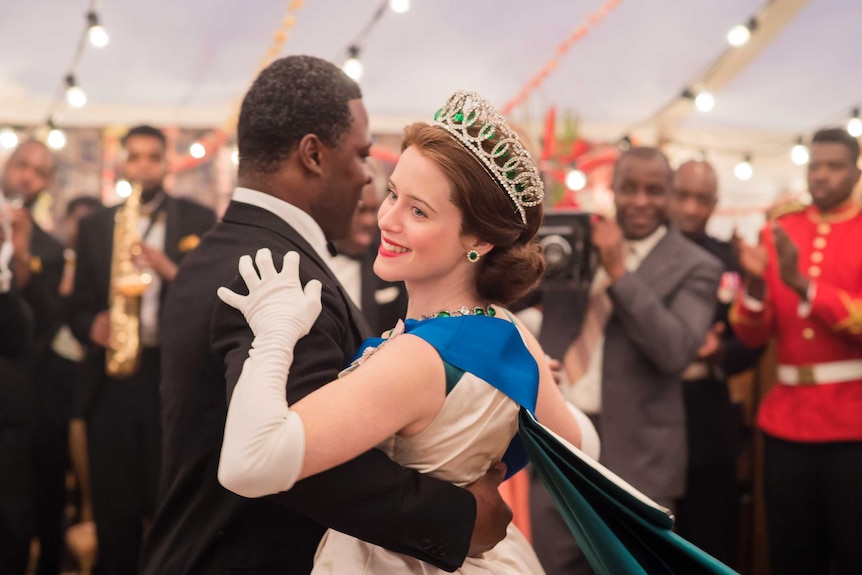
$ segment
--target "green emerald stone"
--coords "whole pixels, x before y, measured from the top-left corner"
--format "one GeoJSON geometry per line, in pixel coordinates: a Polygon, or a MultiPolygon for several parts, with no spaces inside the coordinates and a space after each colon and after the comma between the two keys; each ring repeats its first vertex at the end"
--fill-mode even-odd
{"type": "Polygon", "coordinates": [[[451,315],[449,312],[445,311],[442,311],[437,314],[438,319],[439,318],[446,317],[451,317],[451,315]]]}
{"type": "Polygon", "coordinates": [[[474,314],[482,316],[485,315],[485,311],[484,309],[480,307],[476,307],[475,309],[474,307],[474,314]]]}
{"type": "Polygon", "coordinates": [[[459,123],[463,122],[464,116],[462,112],[457,112],[454,116],[454,120],[459,123]]]}
{"type": "Polygon", "coordinates": [[[489,306],[487,310],[487,315],[490,317],[494,317],[496,314],[496,310],[495,312],[494,308],[489,306]]]}

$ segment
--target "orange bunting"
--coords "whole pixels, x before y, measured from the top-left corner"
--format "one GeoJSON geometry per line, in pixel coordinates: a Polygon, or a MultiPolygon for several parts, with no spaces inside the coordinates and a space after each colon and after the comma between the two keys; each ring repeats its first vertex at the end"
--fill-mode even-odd
{"type": "Polygon", "coordinates": [[[602,21],[622,0],[608,0],[598,12],[590,14],[587,19],[590,24],[582,24],[578,27],[556,47],[555,53],[533,78],[529,81],[516,97],[509,101],[501,110],[502,115],[507,115],[524,102],[531,92],[535,91],[553,70],[557,68],[559,61],[569,50],[572,46],[586,36],[590,29],[602,21]]]}

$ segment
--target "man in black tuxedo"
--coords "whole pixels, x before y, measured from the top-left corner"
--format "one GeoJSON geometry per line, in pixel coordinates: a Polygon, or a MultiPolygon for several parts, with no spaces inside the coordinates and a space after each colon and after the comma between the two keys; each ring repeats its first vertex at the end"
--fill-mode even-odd
{"type": "Polygon", "coordinates": [[[742,418],[740,406],[731,401],[727,378],[754,366],[760,351],[747,348],[735,336],[728,323],[728,312],[741,284],[740,269],[730,243],[709,236],[706,231],[707,224],[717,204],[717,177],[713,168],[708,162],[690,161],[681,165],[675,173],[668,207],[672,225],[689,239],[721,261],[725,268],[717,295],[718,305],[713,325],[698,353],[698,358],[683,374],[683,385],[688,443],[688,462],[685,495],[679,502],[676,527],[679,534],[725,563],[733,565],[739,497],[736,475],[736,461],[742,446],[742,418]]]}
{"type": "Polygon", "coordinates": [[[200,242],[200,237],[215,224],[213,210],[190,201],[169,196],[162,185],[167,172],[165,136],[158,130],[147,125],[131,128],[123,140],[125,156],[123,170],[126,179],[142,183],[141,206],[138,229],[141,236],[141,252],[136,261],[137,268],[150,271],[153,281],[141,299],[140,314],[141,361],[137,372],[124,380],[111,377],[105,373],[105,350],[110,334],[108,310],[115,217],[118,207],[100,211],[80,221],[74,287],[70,302],[70,326],[77,339],[90,345],[85,371],[92,387],[92,396],[86,413],[93,507],[99,545],[98,566],[101,575],[126,575],[137,572],[144,524],[153,517],[160,459],[160,438],[158,416],[158,385],[160,374],[160,331],[167,324],[184,321],[182,315],[161,314],[161,302],[168,291],[181,259],[200,242]]]}
{"type": "Polygon", "coordinates": [[[377,211],[388,186],[386,176],[373,159],[369,159],[368,165],[372,172],[372,181],[362,189],[360,202],[355,209],[349,235],[343,239],[334,242],[337,252],[330,264],[331,269],[352,301],[358,305],[374,334],[379,335],[394,327],[399,319],[403,319],[406,313],[408,298],[403,282],[390,282],[382,279],[374,273],[373,266],[380,245],[380,233],[377,223],[377,211]]]}
{"type": "MultiPolygon", "coordinates": [[[[31,210],[37,199],[51,183],[56,169],[55,158],[45,145],[35,140],[27,140],[15,150],[4,167],[0,184],[5,205],[16,206],[0,216],[10,218],[13,251],[8,266],[12,274],[10,299],[26,309],[34,338],[24,353],[0,361],[0,460],[6,473],[0,472],[0,497],[4,498],[0,506],[0,545],[0,564],[12,574],[26,571],[30,539],[36,533],[37,507],[43,500],[32,478],[33,439],[40,436],[40,410],[34,410],[37,394],[34,378],[34,367],[42,357],[62,320],[62,303],[59,291],[64,265],[63,245],[34,222],[31,210]]],[[[20,333],[21,342],[27,341],[25,334],[20,333]]]]}
{"type": "Polygon", "coordinates": [[[302,282],[317,279],[323,283],[322,312],[309,334],[297,343],[287,396],[292,403],[335,378],[371,330],[330,270],[327,240],[346,236],[361,189],[371,180],[365,164],[370,148],[367,117],[358,85],[332,64],[309,56],[292,56],[278,60],[261,73],[243,100],[238,128],[239,184],[223,219],[184,263],[166,303],[166,314],[181,316],[184,321],[164,327],[163,376],[161,395],[164,455],[158,511],[150,533],[143,563],[145,575],[240,573],[305,574],[311,572],[314,552],[327,526],[452,571],[470,554],[482,553],[502,539],[510,516],[498,494],[499,468],[465,490],[402,468],[375,449],[343,465],[297,483],[291,491],[261,499],[246,499],[224,490],[216,479],[228,403],[254,337],[241,314],[217,300],[216,289],[224,285],[245,294],[235,267],[240,256],[268,246],[277,259],[290,250],[299,252],[302,282]]]}

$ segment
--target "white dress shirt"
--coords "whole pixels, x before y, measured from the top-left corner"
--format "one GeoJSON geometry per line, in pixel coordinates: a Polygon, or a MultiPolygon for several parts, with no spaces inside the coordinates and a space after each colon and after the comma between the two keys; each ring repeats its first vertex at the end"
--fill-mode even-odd
{"type": "Polygon", "coordinates": [[[357,259],[342,255],[335,255],[328,264],[346,292],[360,310],[362,306],[362,262],[357,259]]]}

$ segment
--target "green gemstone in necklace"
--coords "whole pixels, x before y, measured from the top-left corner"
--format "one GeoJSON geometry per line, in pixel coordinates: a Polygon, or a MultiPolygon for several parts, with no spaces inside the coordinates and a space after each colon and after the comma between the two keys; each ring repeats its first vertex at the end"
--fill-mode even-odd
{"type": "Polygon", "coordinates": [[[421,316],[421,320],[436,318],[459,317],[464,316],[475,315],[480,316],[495,317],[496,312],[492,306],[489,305],[485,307],[478,306],[471,308],[465,306],[454,310],[442,310],[438,312],[421,316]]]}

